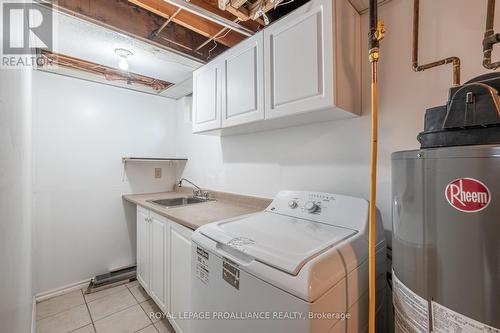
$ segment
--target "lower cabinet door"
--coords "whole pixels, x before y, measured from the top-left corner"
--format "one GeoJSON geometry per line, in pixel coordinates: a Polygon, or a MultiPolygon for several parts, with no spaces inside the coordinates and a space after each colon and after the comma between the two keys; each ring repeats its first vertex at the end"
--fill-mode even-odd
{"type": "MultiPolygon", "coordinates": [[[[170,300],[170,311],[176,316],[185,312],[191,311],[191,237],[193,232],[189,229],[175,223],[171,223],[170,234],[170,263],[171,267],[170,300]]],[[[177,332],[190,333],[190,324],[189,320],[179,318],[172,321],[175,327],[177,332]]]]}
{"type": "Polygon", "coordinates": [[[151,272],[150,295],[162,311],[166,311],[167,307],[166,300],[168,283],[167,278],[168,257],[167,256],[167,242],[168,222],[165,218],[151,212],[151,221],[150,225],[151,231],[151,272]]]}
{"type": "Polygon", "coordinates": [[[149,292],[150,282],[150,219],[150,215],[149,211],[139,206],[137,208],[137,278],[139,282],[147,292],[149,292]]]}

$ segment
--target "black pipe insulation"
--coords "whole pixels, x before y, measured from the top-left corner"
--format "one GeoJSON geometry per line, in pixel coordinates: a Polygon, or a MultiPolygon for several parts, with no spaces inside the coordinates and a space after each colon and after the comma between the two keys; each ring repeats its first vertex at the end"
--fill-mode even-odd
{"type": "Polygon", "coordinates": [[[377,0],[369,0],[369,23],[368,48],[370,53],[374,50],[378,49],[379,47],[379,40],[377,37],[377,33],[378,15],[377,6],[378,8],[377,0]]]}

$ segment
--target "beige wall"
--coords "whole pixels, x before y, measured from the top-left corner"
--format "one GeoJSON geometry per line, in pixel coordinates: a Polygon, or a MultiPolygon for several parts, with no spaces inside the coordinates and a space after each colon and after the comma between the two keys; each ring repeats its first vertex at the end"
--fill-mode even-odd
{"type": "MultiPolygon", "coordinates": [[[[183,175],[207,188],[273,197],[281,189],[312,190],[342,193],[369,198],[369,136],[370,124],[369,91],[370,74],[367,56],[362,58],[363,68],[363,114],[359,118],[231,137],[218,138],[191,134],[185,101],[179,101],[178,106],[185,114],[178,117],[179,129],[179,154],[190,157],[183,175]]],[[[410,67],[411,56],[412,0],[394,0],[380,8],[380,17],[385,20],[387,34],[382,43],[380,70],[380,141],[378,195],[377,204],[383,213],[384,223],[390,238],[391,220],[391,189],[390,154],[394,151],[419,148],[415,137],[423,127],[423,116],[426,108],[445,103],[452,76],[450,65],[422,73],[414,73],[410,67]]],[[[459,56],[463,64],[463,81],[486,72],[481,66],[482,56],[481,45],[487,1],[459,0],[422,0],[421,7],[420,60],[426,62],[453,55],[459,56]]],[[[362,19],[362,47],[366,51],[367,14],[362,19]]],[[[500,22],[500,11],[497,6],[497,22],[500,22]]],[[[500,48],[495,54],[500,58],[500,48]]]]}

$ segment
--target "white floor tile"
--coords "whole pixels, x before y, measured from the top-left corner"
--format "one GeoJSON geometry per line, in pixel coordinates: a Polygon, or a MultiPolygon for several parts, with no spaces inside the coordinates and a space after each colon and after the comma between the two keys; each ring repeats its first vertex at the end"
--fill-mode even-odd
{"type": "Polygon", "coordinates": [[[80,290],[78,290],[73,292],[52,298],[48,300],[38,303],[36,311],[37,316],[37,320],[39,320],[59,313],[77,306],[85,303],[84,299],[80,290]]]}
{"type": "Polygon", "coordinates": [[[129,307],[137,303],[135,299],[127,288],[123,291],[109,295],[88,303],[90,313],[94,321],[98,320],[105,317],[129,307]]]}
{"type": "Polygon", "coordinates": [[[37,333],[66,333],[77,329],[87,325],[91,323],[91,320],[87,308],[85,304],[83,304],[72,308],[68,310],[46,318],[40,320],[36,322],[37,328],[37,333]]]}
{"type": "Polygon", "coordinates": [[[158,333],[158,332],[155,327],[154,325],[151,325],[137,332],[138,333],[158,333]]]}
{"type": "Polygon", "coordinates": [[[85,326],[74,331],[69,332],[71,333],[95,333],[94,327],[93,324],[88,324],[90,325],[85,326]]]}
{"type": "Polygon", "coordinates": [[[151,325],[151,321],[147,317],[141,308],[138,304],[121,311],[102,319],[95,322],[95,325],[97,333],[131,333],[136,332],[151,325]]]}
{"type": "Polygon", "coordinates": [[[140,304],[140,305],[148,317],[153,323],[156,322],[162,318],[162,313],[160,309],[152,299],[149,300],[141,303],[140,304]]]}
{"type": "Polygon", "coordinates": [[[112,288],[104,289],[100,291],[94,293],[88,294],[84,294],[85,300],[88,302],[90,302],[103,297],[104,297],[124,290],[128,288],[124,285],[120,285],[112,288]]]}
{"type": "Polygon", "coordinates": [[[154,324],[159,333],[175,333],[175,331],[171,324],[169,323],[167,319],[163,319],[155,323],[154,324]]]}
{"type": "Polygon", "coordinates": [[[137,285],[130,288],[129,287],[130,291],[136,299],[138,303],[140,303],[150,299],[150,297],[146,292],[141,285],[137,285]]]}

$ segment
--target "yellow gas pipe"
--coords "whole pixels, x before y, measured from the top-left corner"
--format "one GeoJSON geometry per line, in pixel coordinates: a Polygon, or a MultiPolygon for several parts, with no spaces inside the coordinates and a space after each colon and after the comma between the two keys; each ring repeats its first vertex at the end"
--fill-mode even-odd
{"type": "Polygon", "coordinates": [[[370,47],[369,52],[369,60],[371,64],[371,113],[372,117],[371,126],[371,164],[370,187],[369,233],[369,333],[375,333],[376,294],[376,205],[377,173],[378,134],[378,70],[379,50],[378,43],[384,36],[385,31],[383,22],[378,20],[376,30],[373,36],[376,40],[375,47],[370,47]]]}

